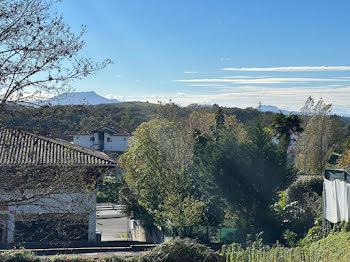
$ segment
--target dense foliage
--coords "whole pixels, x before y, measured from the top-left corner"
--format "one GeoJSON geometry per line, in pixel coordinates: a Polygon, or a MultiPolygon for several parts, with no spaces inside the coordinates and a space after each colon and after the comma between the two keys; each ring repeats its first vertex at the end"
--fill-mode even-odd
{"type": "MultiPolygon", "coordinates": [[[[142,209],[134,207],[132,211],[144,211],[153,218],[157,225],[170,229],[181,227],[186,227],[227,224],[244,229],[246,233],[255,233],[265,230],[265,240],[272,241],[279,237],[281,224],[276,214],[270,206],[277,200],[278,192],[286,187],[292,179],[294,174],[287,162],[286,152],[272,142],[272,136],[259,125],[245,130],[242,124],[233,116],[224,115],[222,109],[218,109],[215,115],[210,113],[202,114],[194,112],[187,118],[180,118],[166,107],[157,118],[141,125],[136,129],[128,150],[120,159],[121,166],[126,170],[124,177],[131,194],[138,200],[131,203],[142,207],[142,209]],[[207,121],[199,121],[202,117],[207,121]],[[231,219],[225,218],[231,215],[231,219]]],[[[141,217],[146,214],[136,214],[141,217]]],[[[191,237],[191,231],[186,235],[191,237]]]]}
{"type": "Polygon", "coordinates": [[[265,240],[274,240],[279,235],[280,223],[270,206],[277,200],[278,192],[286,188],[293,177],[293,170],[288,166],[285,152],[273,143],[270,135],[259,125],[248,130],[246,138],[240,141],[235,130],[223,129],[216,139],[211,139],[205,140],[197,147],[196,158],[197,162],[202,174],[206,177],[206,184],[209,184],[209,189],[212,194],[219,194],[226,201],[228,210],[232,211],[237,218],[233,223],[234,227],[245,228],[249,234],[264,231],[265,240]]]}
{"type": "MultiPolygon", "coordinates": [[[[75,133],[84,133],[103,126],[109,126],[122,128],[130,132],[134,131],[142,122],[149,121],[153,115],[158,114],[166,115],[170,105],[160,106],[156,104],[137,102],[122,102],[122,103],[91,106],[87,105],[65,106],[24,107],[22,106],[8,107],[5,113],[0,118],[2,125],[10,127],[19,128],[32,132],[56,135],[63,134],[67,135],[75,133]]],[[[256,120],[261,119],[266,126],[270,124],[273,113],[269,112],[260,112],[252,108],[243,109],[237,108],[223,108],[223,112],[227,115],[235,115],[238,120],[247,125],[252,125],[256,120]]],[[[173,105],[171,110],[176,112],[177,117],[188,117],[194,112],[200,113],[200,115],[212,114],[216,112],[218,106],[207,106],[193,105],[186,107],[180,107],[173,105]]]]}
{"type": "Polygon", "coordinates": [[[109,126],[122,128],[130,132],[143,122],[148,121],[151,115],[157,112],[157,106],[153,104],[133,102],[111,104],[92,106],[83,105],[71,106],[44,106],[39,108],[33,107],[22,107],[8,108],[7,113],[1,117],[2,125],[11,127],[18,128],[41,134],[46,134],[54,136],[70,135],[77,133],[85,133],[104,126],[109,126]]]}

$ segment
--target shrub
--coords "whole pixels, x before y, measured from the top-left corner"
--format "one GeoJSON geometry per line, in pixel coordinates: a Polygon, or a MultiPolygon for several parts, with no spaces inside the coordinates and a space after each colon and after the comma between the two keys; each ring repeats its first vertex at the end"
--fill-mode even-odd
{"type": "Polygon", "coordinates": [[[123,262],[130,261],[125,258],[118,256],[108,256],[106,257],[105,257],[101,260],[98,262],[102,261],[100,262],[123,262]]]}
{"type": "Polygon", "coordinates": [[[175,238],[173,241],[166,242],[159,246],[149,251],[144,255],[138,258],[135,258],[131,261],[138,262],[195,262],[199,261],[204,262],[217,262],[224,261],[224,257],[220,256],[220,255],[204,245],[196,243],[194,240],[186,239],[183,240],[179,238],[175,238]]]}
{"type": "Polygon", "coordinates": [[[90,262],[97,261],[92,259],[81,257],[69,257],[65,255],[59,255],[48,259],[43,259],[43,261],[41,262],[90,262]]]}
{"type": "Polygon", "coordinates": [[[305,238],[300,241],[300,244],[303,245],[309,244],[316,241],[320,240],[323,237],[322,228],[320,225],[317,225],[309,229],[308,233],[305,238]]]}
{"type": "Polygon", "coordinates": [[[286,204],[283,209],[282,214],[284,221],[288,221],[289,223],[285,225],[287,230],[288,229],[298,234],[299,237],[303,238],[307,234],[309,229],[314,226],[315,219],[321,216],[322,210],[322,195],[323,181],[322,177],[318,178],[314,178],[308,179],[301,181],[296,182],[289,187],[286,192],[286,204]]]}
{"type": "Polygon", "coordinates": [[[289,247],[295,247],[297,243],[297,234],[295,232],[288,230],[286,230],[283,234],[283,238],[284,238],[289,247]]]}
{"type": "Polygon", "coordinates": [[[33,253],[23,250],[10,250],[2,253],[0,253],[0,261],[3,262],[40,262],[40,259],[33,254],[33,253]]]}

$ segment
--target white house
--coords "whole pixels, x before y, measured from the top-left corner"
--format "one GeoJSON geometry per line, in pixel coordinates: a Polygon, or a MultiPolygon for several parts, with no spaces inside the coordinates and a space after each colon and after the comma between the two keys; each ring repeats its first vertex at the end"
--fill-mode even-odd
{"type": "Polygon", "coordinates": [[[104,127],[93,131],[89,134],[79,134],[73,135],[73,144],[92,149],[104,152],[125,152],[128,142],[131,137],[129,133],[124,130],[111,128],[112,127],[104,127]]]}
{"type": "MultiPolygon", "coordinates": [[[[86,236],[81,238],[91,241],[96,241],[96,189],[97,181],[102,171],[117,167],[115,162],[104,153],[64,142],[14,129],[0,128],[0,229],[1,235],[0,245],[9,244],[16,242],[16,235],[21,236],[28,230],[23,230],[23,221],[34,223],[37,227],[40,220],[42,225],[50,223],[52,217],[60,217],[69,222],[69,218],[79,219],[79,223],[85,230],[86,236]]],[[[43,231],[44,236],[49,234],[42,228],[36,231],[34,227],[29,229],[34,230],[34,234],[43,231]]]]}

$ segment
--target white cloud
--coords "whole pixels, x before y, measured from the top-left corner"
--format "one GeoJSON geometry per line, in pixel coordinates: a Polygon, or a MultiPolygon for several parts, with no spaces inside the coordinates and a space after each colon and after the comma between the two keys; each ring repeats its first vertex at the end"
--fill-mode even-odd
{"type": "Polygon", "coordinates": [[[198,87],[224,87],[227,85],[221,84],[214,84],[209,83],[205,84],[191,84],[187,86],[198,87]]]}
{"type": "Polygon", "coordinates": [[[193,71],[184,71],[184,74],[196,74],[199,72],[193,71]]]}
{"type": "Polygon", "coordinates": [[[346,86],[340,87],[336,85],[327,85],[325,86],[301,87],[280,87],[258,86],[245,86],[231,87],[228,89],[217,90],[214,94],[190,94],[186,93],[164,94],[155,94],[144,96],[133,96],[125,97],[125,101],[147,101],[157,103],[158,101],[167,102],[171,99],[174,102],[180,105],[185,106],[193,103],[202,104],[212,104],[216,103],[223,106],[238,107],[256,107],[260,101],[264,104],[274,105],[282,109],[294,111],[299,111],[308,96],[311,96],[316,99],[323,98],[328,103],[332,103],[336,105],[334,112],[337,113],[350,114],[350,108],[347,103],[350,99],[350,86],[346,86]]]}
{"type": "Polygon", "coordinates": [[[265,78],[270,76],[223,76],[225,77],[219,77],[222,78],[226,79],[224,78],[231,79],[239,79],[244,78],[242,79],[249,78],[265,78]]]}
{"type": "Polygon", "coordinates": [[[264,67],[256,68],[258,67],[242,68],[222,68],[222,70],[227,71],[246,71],[265,72],[274,72],[272,71],[281,72],[285,72],[306,71],[350,71],[350,66],[299,66],[297,67],[264,67]]]}
{"type": "Polygon", "coordinates": [[[227,57],[220,57],[219,60],[222,61],[230,61],[231,59],[227,57]]]}
{"type": "Polygon", "coordinates": [[[189,79],[173,80],[174,82],[191,83],[220,83],[243,84],[269,84],[292,83],[298,83],[319,82],[346,82],[350,81],[350,79],[334,78],[267,78],[245,79],[238,79],[216,78],[208,78],[206,79],[189,79]]]}
{"type": "Polygon", "coordinates": [[[108,94],[104,96],[105,98],[110,99],[116,99],[120,101],[125,101],[124,96],[120,96],[112,94],[108,94]]]}

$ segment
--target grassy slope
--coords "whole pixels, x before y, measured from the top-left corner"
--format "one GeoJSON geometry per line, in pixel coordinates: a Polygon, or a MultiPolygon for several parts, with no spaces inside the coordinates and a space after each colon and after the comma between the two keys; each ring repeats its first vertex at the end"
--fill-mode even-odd
{"type": "Polygon", "coordinates": [[[224,248],[224,253],[227,262],[249,261],[250,262],[269,262],[273,261],[284,262],[346,262],[350,261],[350,233],[334,233],[323,239],[303,247],[292,248],[278,247],[271,248],[267,247],[254,247],[246,249],[243,249],[234,245],[224,248]]]}
{"type": "Polygon", "coordinates": [[[345,233],[341,232],[337,233],[331,234],[327,237],[319,241],[313,243],[306,247],[311,254],[322,253],[323,257],[318,261],[337,261],[341,262],[346,261],[350,261],[350,232],[345,233]]]}

